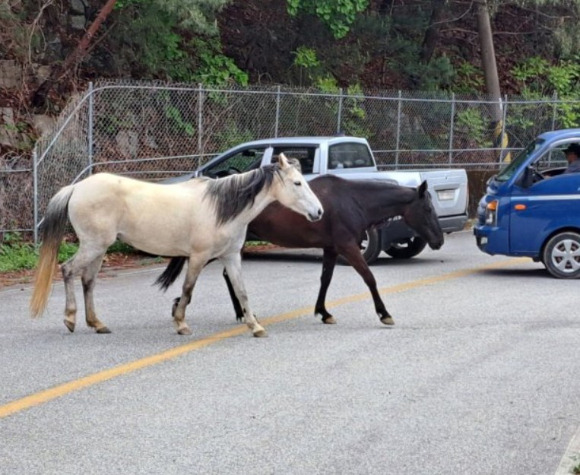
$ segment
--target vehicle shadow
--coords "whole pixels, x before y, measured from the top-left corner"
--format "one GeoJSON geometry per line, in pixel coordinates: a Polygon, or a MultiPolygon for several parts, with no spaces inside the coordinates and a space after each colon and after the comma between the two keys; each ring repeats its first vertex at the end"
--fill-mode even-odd
{"type": "Polygon", "coordinates": [[[486,269],[482,269],[477,273],[484,275],[494,277],[499,277],[512,278],[516,277],[521,278],[550,278],[555,280],[548,272],[545,268],[541,267],[536,269],[518,269],[508,268],[486,269]]]}

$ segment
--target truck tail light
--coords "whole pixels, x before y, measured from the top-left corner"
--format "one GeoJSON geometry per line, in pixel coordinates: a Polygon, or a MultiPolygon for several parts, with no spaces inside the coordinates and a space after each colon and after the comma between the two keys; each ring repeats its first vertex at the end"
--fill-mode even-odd
{"type": "Polygon", "coordinates": [[[493,200],[487,204],[485,212],[485,224],[488,225],[492,226],[496,226],[497,222],[497,214],[498,202],[497,200],[493,200]]]}

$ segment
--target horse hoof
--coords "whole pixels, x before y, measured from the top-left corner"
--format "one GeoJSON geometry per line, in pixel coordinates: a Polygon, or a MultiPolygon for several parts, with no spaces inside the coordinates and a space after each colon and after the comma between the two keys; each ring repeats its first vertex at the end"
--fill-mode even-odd
{"type": "Polygon", "coordinates": [[[395,323],[392,317],[390,316],[386,316],[381,318],[380,319],[380,320],[383,324],[388,325],[394,325],[395,323]]]}
{"type": "Polygon", "coordinates": [[[265,329],[261,329],[253,333],[253,336],[259,338],[263,338],[268,336],[268,335],[265,329]]]}
{"type": "Polygon", "coordinates": [[[75,328],[75,323],[69,321],[65,319],[64,322],[65,325],[70,332],[73,333],[75,328]]]}
{"type": "Polygon", "coordinates": [[[192,333],[191,329],[187,327],[186,327],[179,329],[177,333],[180,335],[191,335],[192,333]]]}
{"type": "Polygon", "coordinates": [[[329,317],[324,317],[322,318],[322,322],[325,324],[336,324],[337,322],[334,318],[333,316],[327,316],[329,317]]]}
{"type": "Polygon", "coordinates": [[[112,332],[107,328],[109,327],[104,326],[97,329],[96,328],[96,333],[99,334],[109,334],[112,332]]]}

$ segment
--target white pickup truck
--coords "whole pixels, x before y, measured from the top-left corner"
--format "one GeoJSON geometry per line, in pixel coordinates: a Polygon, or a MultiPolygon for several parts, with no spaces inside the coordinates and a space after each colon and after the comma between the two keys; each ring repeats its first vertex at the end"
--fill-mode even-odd
{"type": "MultiPolygon", "coordinates": [[[[406,186],[416,187],[425,179],[428,183],[428,188],[443,231],[447,233],[462,230],[467,220],[468,184],[466,171],[462,169],[442,169],[407,171],[379,171],[367,139],[347,136],[321,137],[314,136],[264,139],[241,144],[215,157],[191,174],[190,177],[197,176],[222,177],[230,174],[244,172],[272,162],[273,156],[283,153],[300,161],[303,173],[307,180],[323,174],[335,174],[347,179],[379,180],[406,186]]],[[[399,219],[390,221],[380,228],[368,230],[366,238],[362,244],[362,251],[368,263],[374,262],[382,250],[394,258],[410,258],[420,253],[427,244],[399,219]]]]}

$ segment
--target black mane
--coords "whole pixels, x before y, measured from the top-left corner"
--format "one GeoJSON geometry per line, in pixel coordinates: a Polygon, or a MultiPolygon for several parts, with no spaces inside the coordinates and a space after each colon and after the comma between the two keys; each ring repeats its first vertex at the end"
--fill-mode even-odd
{"type": "Polygon", "coordinates": [[[263,189],[267,189],[271,186],[275,174],[280,172],[280,168],[278,164],[272,164],[241,174],[209,181],[204,197],[208,197],[214,204],[216,208],[217,220],[218,224],[223,224],[233,219],[254,203],[255,198],[263,189]]]}

